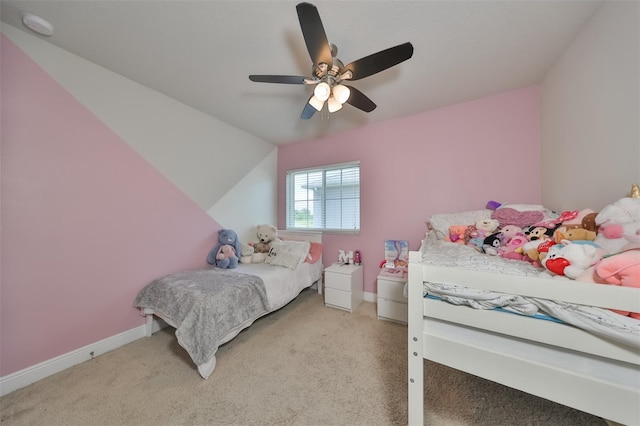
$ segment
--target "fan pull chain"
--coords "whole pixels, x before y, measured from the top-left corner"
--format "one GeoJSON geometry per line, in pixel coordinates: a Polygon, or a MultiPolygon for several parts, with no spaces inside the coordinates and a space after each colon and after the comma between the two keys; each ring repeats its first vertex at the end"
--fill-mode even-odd
{"type": "Polygon", "coordinates": [[[327,108],[323,108],[321,114],[321,120],[324,121],[326,120],[328,123],[330,120],[330,116],[331,114],[329,113],[327,108]]]}

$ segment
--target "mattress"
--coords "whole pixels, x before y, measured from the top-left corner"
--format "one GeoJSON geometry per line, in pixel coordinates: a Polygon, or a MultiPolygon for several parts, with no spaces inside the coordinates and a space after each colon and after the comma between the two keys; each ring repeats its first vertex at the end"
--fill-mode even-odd
{"type": "MultiPolygon", "coordinates": [[[[501,309],[509,312],[532,317],[548,316],[612,341],[636,348],[640,348],[640,320],[618,314],[606,309],[538,298],[520,296],[469,288],[449,283],[438,283],[424,282],[423,296],[435,296],[449,303],[467,306],[476,309],[501,309]]],[[[496,256],[490,256],[479,252],[472,247],[440,240],[432,236],[427,236],[420,247],[423,263],[436,266],[496,273],[496,280],[506,280],[511,275],[533,277],[544,279],[557,279],[542,273],[542,269],[536,267],[528,262],[507,259],[496,256]]]]}
{"type": "Polygon", "coordinates": [[[470,246],[466,245],[456,244],[436,238],[435,234],[429,233],[422,243],[420,250],[424,263],[432,265],[455,268],[473,270],[480,270],[496,273],[523,276],[538,277],[542,270],[527,262],[503,258],[498,256],[492,256],[482,253],[470,246]]]}
{"type": "Polygon", "coordinates": [[[304,262],[293,270],[283,267],[275,266],[265,263],[256,263],[246,264],[240,263],[235,270],[242,273],[259,276],[264,281],[267,297],[271,311],[279,309],[293,299],[301,291],[320,279],[322,275],[323,265],[320,260],[312,264],[304,262]]]}

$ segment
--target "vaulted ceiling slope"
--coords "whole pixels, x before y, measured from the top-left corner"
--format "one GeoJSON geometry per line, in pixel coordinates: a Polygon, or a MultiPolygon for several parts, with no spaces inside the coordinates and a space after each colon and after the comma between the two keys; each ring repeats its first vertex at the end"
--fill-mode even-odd
{"type": "Polygon", "coordinates": [[[328,118],[318,113],[311,120],[301,120],[300,115],[313,87],[300,85],[254,83],[247,78],[249,74],[310,75],[312,63],[303,38],[294,1],[57,1],[3,0],[0,4],[1,20],[29,32],[21,21],[21,11],[31,12],[51,22],[56,30],[51,37],[38,36],[53,44],[274,144],[290,143],[395,118],[540,82],[602,2],[592,1],[315,1],[328,39],[339,48],[338,56],[345,64],[395,45],[411,41],[414,48],[413,58],[396,66],[351,84],[375,102],[378,107],[369,114],[348,105],[328,118]]]}

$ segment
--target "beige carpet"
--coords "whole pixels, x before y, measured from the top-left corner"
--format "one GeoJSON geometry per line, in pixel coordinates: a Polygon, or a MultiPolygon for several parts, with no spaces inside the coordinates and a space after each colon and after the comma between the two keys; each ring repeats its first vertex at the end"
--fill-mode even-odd
{"type": "MultiPolygon", "coordinates": [[[[261,319],[219,350],[216,370],[208,380],[201,379],[185,351],[178,345],[171,329],[166,329],[0,398],[0,421],[2,425],[361,425],[403,425],[407,423],[407,326],[376,320],[375,304],[365,303],[353,314],[324,307],[321,296],[307,289],[294,301],[282,309],[261,319]]],[[[433,425],[605,425],[601,419],[427,361],[425,368],[425,388],[429,396],[425,404],[425,424],[433,425]]]]}

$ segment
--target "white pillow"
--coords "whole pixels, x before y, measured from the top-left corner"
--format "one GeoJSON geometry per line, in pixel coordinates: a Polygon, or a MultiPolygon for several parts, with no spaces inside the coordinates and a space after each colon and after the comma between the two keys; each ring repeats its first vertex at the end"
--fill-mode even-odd
{"type": "Polygon", "coordinates": [[[428,222],[429,226],[434,232],[438,239],[442,239],[447,236],[449,236],[449,228],[454,225],[474,225],[478,220],[491,218],[492,210],[486,209],[482,210],[468,211],[458,213],[440,214],[432,215],[428,222]]]}
{"type": "Polygon", "coordinates": [[[295,269],[306,260],[311,244],[307,241],[288,241],[276,241],[272,242],[270,250],[265,260],[265,263],[277,266],[282,266],[291,269],[295,269]]]}

